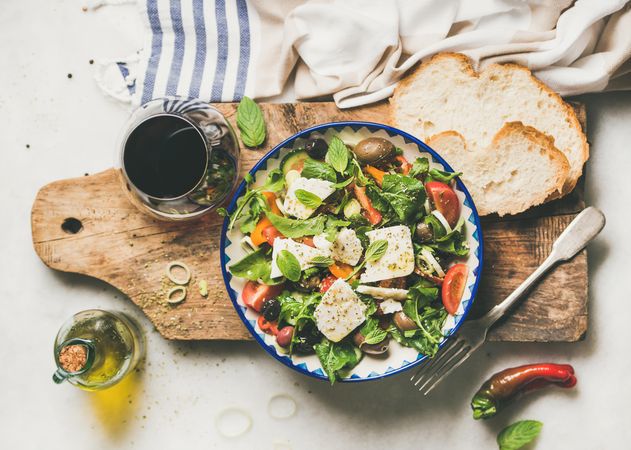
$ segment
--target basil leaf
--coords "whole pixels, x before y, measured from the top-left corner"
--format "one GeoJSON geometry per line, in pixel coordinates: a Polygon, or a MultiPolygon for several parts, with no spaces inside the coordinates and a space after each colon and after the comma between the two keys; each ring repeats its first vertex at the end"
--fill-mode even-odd
{"type": "Polygon", "coordinates": [[[307,158],[304,162],[303,168],[301,172],[301,176],[305,178],[317,178],[336,183],[337,177],[335,170],[328,164],[311,158],[307,158]]]}
{"type": "Polygon", "coordinates": [[[296,257],[293,254],[286,250],[282,250],[278,255],[276,259],[276,263],[279,269],[284,276],[288,279],[295,282],[299,280],[301,275],[301,269],[300,264],[296,257]]]}
{"type": "Polygon", "coordinates": [[[322,199],[316,195],[310,192],[303,189],[297,189],[295,192],[296,198],[305,206],[311,209],[317,209],[322,203],[322,199]]]}
{"type": "Polygon", "coordinates": [[[326,216],[320,215],[309,219],[301,220],[297,220],[283,217],[267,211],[266,216],[278,231],[286,237],[291,238],[296,238],[306,236],[311,236],[319,234],[325,230],[326,216]]]}
{"type": "Polygon", "coordinates": [[[408,175],[412,177],[424,176],[428,173],[429,169],[429,162],[428,158],[424,157],[422,158],[418,158],[413,162],[412,167],[408,175]]]}
{"type": "Polygon", "coordinates": [[[271,261],[268,257],[269,250],[260,249],[249,254],[236,263],[228,267],[228,269],[232,275],[254,281],[260,280],[267,284],[275,284],[270,278],[271,268],[271,261]]]}
{"type": "Polygon", "coordinates": [[[500,450],[516,450],[521,448],[535,439],[539,435],[543,425],[543,422],[532,420],[523,420],[514,423],[503,429],[497,436],[497,440],[500,450]]]}
{"type": "Polygon", "coordinates": [[[315,350],[325,372],[327,374],[332,385],[334,384],[339,374],[343,369],[350,370],[358,364],[362,356],[361,351],[347,341],[343,341],[338,343],[334,343],[324,338],[321,343],[315,345],[315,350]]]}
{"type": "Polygon", "coordinates": [[[324,256],[315,256],[309,263],[316,266],[320,266],[327,267],[333,264],[334,264],[334,260],[332,258],[324,256]]]}
{"type": "Polygon", "coordinates": [[[380,259],[385,253],[388,247],[388,242],[385,240],[376,240],[371,243],[368,247],[365,254],[365,261],[374,262],[380,259]]]}
{"type": "Polygon", "coordinates": [[[246,96],[244,96],[240,102],[237,111],[237,125],[241,132],[241,141],[248,147],[256,147],[260,145],[264,142],[266,135],[266,128],[262,112],[260,108],[253,100],[246,96]]]}
{"type": "Polygon", "coordinates": [[[342,140],[335,136],[334,136],[329,144],[328,150],[325,156],[325,161],[333,167],[337,172],[341,173],[345,171],[348,165],[348,161],[349,157],[348,153],[348,149],[342,140]]]}
{"type": "Polygon", "coordinates": [[[442,171],[435,169],[431,169],[429,172],[429,180],[438,181],[447,184],[451,182],[455,178],[462,175],[462,172],[448,172],[442,171]]]}

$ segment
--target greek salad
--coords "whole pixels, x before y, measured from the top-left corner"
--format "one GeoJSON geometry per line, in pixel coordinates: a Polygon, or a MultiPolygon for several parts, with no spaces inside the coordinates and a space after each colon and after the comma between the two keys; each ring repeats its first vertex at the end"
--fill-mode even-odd
{"type": "Polygon", "coordinates": [[[447,316],[457,314],[469,272],[464,260],[469,252],[459,200],[451,184],[459,174],[432,169],[427,158],[421,157],[409,162],[401,150],[388,140],[380,137],[369,137],[349,146],[337,136],[312,135],[303,144],[286,155],[278,168],[270,171],[263,185],[254,188],[252,177],[246,177],[247,188],[227,218],[229,230],[236,227],[244,234],[241,244],[248,250],[247,256],[227,267],[231,274],[247,280],[241,294],[244,304],[260,314],[257,323],[261,331],[274,336],[279,350],[292,354],[316,354],[332,384],[346,375],[365,357],[384,357],[392,341],[432,357],[438,349],[447,316]]]}

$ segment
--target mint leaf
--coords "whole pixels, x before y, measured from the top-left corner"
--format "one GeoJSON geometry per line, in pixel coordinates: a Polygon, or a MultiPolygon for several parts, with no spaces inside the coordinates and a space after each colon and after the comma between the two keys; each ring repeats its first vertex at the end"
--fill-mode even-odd
{"type": "Polygon", "coordinates": [[[334,264],[334,260],[332,258],[324,256],[315,256],[310,262],[310,264],[317,266],[322,266],[327,267],[333,264],[334,264]]]}
{"type": "Polygon", "coordinates": [[[295,192],[296,198],[305,206],[311,209],[317,209],[322,203],[322,199],[316,195],[308,191],[301,189],[297,189],[295,192]]]}
{"type": "Polygon", "coordinates": [[[266,128],[262,112],[260,108],[253,100],[245,95],[240,102],[237,111],[237,125],[241,133],[241,141],[248,147],[256,147],[260,145],[264,142],[266,135],[266,128]]]}
{"type": "Polygon", "coordinates": [[[337,172],[341,173],[345,171],[348,165],[348,161],[349,157],[348,153],[348,149],[342,140],[336,136],[332,138],[332,139],[329,145],[327,153],[325,157],[325,161],[333,167],[337,172]]]}
{"type": "Polygon", "coordinates": [[[361,351],[347,341],[342,341],[338,343],[334,343],[325,338],[321,343],[315,345],[315,350],[325,372],[328,376],[332,386],[342,370],[350,370],[358,364],[362,356],[361,351]]]}
{"type": "Polygon", "coordinates": [[[276,263],[279,269],[284,276],[288,279],[295,282],[299,280],[301,275],[301,269],[300,264],[296,257],[293,254],[286,250],[282,250],[279,254],[276,259],[276,263]]]}
{"type": "Polygon", "coordinates": [[[365,261],[374,262],[380,259],[385,253],[388,247],[388,242],[385,240],[376,240],[369,245],[366,251],[365,256],[365,261]]]}
{"type": "Polygon", "coordinates": [[[301,220],[297,220],[283,217],[267,211],[266,216],[278,231],[286,237],[291,238],[296,238],[306,236],[311,236],[319,234],[324,231],[327,217],[320,215],[309,219],[301,220]]]}
{"type": "Polygon", "coordinates": [[[542,428],[543,424],[542,422],[533,420],[523,420],[514,423],[503,429],[497,436],[497,441],[500,450],[516,450],[521,448],[535,439],[539,434],[542,428]]]}
{"type": "Polygon", "coordinates": [[[321,179],[335,183],[337,180],[337,176],[335,170],[328,164],[311,158],[307,158],[304,162],[303,168],[301,172],[301,176],[305,178],[316,178],[321,179]]]}

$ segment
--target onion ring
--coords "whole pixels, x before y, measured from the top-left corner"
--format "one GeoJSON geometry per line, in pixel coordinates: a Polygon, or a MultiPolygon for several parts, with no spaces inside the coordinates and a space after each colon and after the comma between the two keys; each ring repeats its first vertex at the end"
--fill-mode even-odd
{"type": "Polygon", "coordinates": [[[172,261],[167,265],[166,270],[166,274],[170,281],[178,285],[186,285],[190,282],[191,278],[191,272],[188,266],[182,262],[178,261],[172,261]],[[177,267],[183,269],[185,273],[184,279],[179,279],[175,277],[172,270],[177,267]]]}

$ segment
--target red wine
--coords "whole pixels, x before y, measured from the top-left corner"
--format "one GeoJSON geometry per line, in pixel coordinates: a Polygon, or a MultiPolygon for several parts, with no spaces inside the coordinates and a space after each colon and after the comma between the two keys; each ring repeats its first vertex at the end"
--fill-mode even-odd
{"type": "Polygon", "coordinates": [[[136,127],[129,136],[125,144],[123,159],[124,169],[129,179],[137,189],[152,197],[162,199],[179,197],[188,193],[200,182],[205,175],[208,157],[204,138],[194,126],[186,120],[174,115],[160,115],[148,119],[136,127]]]}

